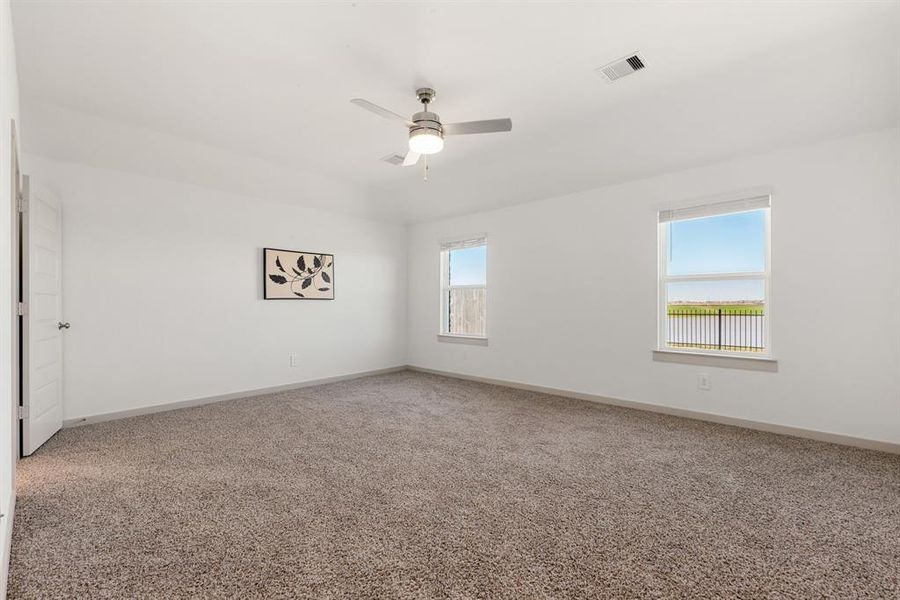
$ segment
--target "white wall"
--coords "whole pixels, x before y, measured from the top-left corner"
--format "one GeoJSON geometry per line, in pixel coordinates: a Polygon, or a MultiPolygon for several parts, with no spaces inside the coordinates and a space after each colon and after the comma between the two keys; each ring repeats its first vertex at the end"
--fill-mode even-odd
{"type": "Polygon", "coordinates": [[[72,326],[64,334],[65,419],[268,387],[405,364],[406,242],[405,227],[233,195],[195,186],[29,156],[23,157],[23,171],[60,193],[63,209],[63,316],[72,326]],[[335,301],[262,301],[261,250],[264,246],[335,254],[335,301]],[[291,352],[300,355],[299,367],[288,366],[291,352]]]}
{"type": "Polygon", "coordinates": [[[422,367],[569,390],[896,443],[900,441],[900,131],[894,129],[807,147],[791,149],[537,202],[410,227],[409,236],[409,362],[422,367]],[[764,186],[773,187],[773,345],[779,369],[776,373],[653,362],[651,352],[656,343],[657,285],[656,208],[661,204],[764,186]],[[438,239],[476,232],[488,233],[488,347],[438,342],[439,274],[438,239]],[[697,391],[697,372],[711,374],[711,391],[697,391]]]}
{"type": "Polygon", "coordinates": [[[12,327],[13,269],[12,242],[13,234],[11,164],[11,122],[15,120],[18,126],[19,104],[18,80],[9,1],[3,0],[0,4],[0,514],[4,515],[0,520],[0,598],[5,597],[12,521],[11,516],[14,506],[15,493],[14,488],[17,420],[14,413],[13,390],[13,344],[12,327]]]}

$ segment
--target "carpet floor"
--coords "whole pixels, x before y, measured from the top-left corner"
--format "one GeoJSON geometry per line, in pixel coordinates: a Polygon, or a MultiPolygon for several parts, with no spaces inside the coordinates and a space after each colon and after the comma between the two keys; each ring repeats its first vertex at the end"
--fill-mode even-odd
{"type": "Polygon", "coordinates": [[[9,587],[10,598],[900,598],[900,456],[891,455],[418,373],[403,372],[63,430],[34,455],[20,461],[9,587]]]}

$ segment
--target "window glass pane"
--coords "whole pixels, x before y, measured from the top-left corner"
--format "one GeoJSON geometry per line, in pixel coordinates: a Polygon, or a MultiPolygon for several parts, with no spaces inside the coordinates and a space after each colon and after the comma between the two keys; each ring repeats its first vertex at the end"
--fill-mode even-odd
{"type": "Polygon", "coordinates": [[[448,290],[449,298],[449,311],[448,332],[452,334],[485,336],[485,314],[486,310],[485,299],[486,295],[485,288],[453,288],[448,290]]]}
{"type": "Polygon", "coordinates": [[[765,225],[766,209],[754,211],[672,222],[668,226],[669,247],[667,271],[668,275],[683,275],[740,272],[765,272],[766,244],[765,225]]]}
{"type": "Polygon", "coordinates": [[[763,279],[751,279],[749,280],[723,280],[680,282],[671,282],[667,284],[667,299],[669,304],[710,304],[715,305],[720,303],[740,305],[763,304],[765,297],[765,284],[763,279]]]}
{"type": "Polygon", "coordinates": [[[467,248],[449,251],[449,277],[451,286],[468,285],[486,285],[486,245],[477,247],[467,248]]]}
{"type": "Polygon", "coordinates": [[[765,280],[722,280],[724,281],[680,282],[667,284],[666,329],[666,346],[677,348],[724,350],[747,352],[763,352],[766,348],[766,337],[765,280]]]}

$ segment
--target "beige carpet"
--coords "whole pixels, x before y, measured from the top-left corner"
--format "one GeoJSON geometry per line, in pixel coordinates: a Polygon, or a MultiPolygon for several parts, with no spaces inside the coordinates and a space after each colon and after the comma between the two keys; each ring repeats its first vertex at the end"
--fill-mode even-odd
{"type": "Polygon", "coordinates": [[[427,375],[405,372],[250,399],[233,401],[62,431],[35,455],[20,462],[9,593],[12,598],[815,598],[900,598],[900,457],[427,375]]]}

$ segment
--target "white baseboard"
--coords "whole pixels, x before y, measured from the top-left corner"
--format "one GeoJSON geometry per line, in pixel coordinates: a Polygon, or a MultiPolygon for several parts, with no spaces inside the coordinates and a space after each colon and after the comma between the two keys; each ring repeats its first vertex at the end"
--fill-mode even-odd
{"type": "Polygon", "coordinates": [[[63,427],[71,427],[196,406],[222,401],[251,397],[370,376],[409,370],[558,396],[647,411],[791,436],[891,453],[900,454],[900,443],[858,437],[723,415],[650,403],[614,398],[576,391],[445,371],[412,365],[403,365],[392,367],[245,391],[86,416],[64,420],[63,427]]]}
{"type": "Polygon", "coordinates": [[[198,406],[223,401],[252,397],[354,379],[369,376],[391,373],[406,370],[405,364],[392,367],[310,380],[282,385],[236,392],[219,395],[166,403],[73,418],[64,420],[63,424],[64,428],[72,427],[179,409],[198,406]]]}
{"type": "Polygon", "coordinates": [[[6,598],[9,570],[11,546],[16,496],[14,488],[8,503],[7,502],[8,510],[0,520],[0,533],[3,537],[0,543],[0,599],[6,598]]]}
{"type": "Polygon", "coordinates": [[[409,370],[466,380],[564,397],[659,413],[785,435],[896,454],[900,454],[900,443],[862,438],[841,434],[728,416],[718,414],[642,402],[613,398],[587,393],[464,374],[408,365],[409,370]]]}

